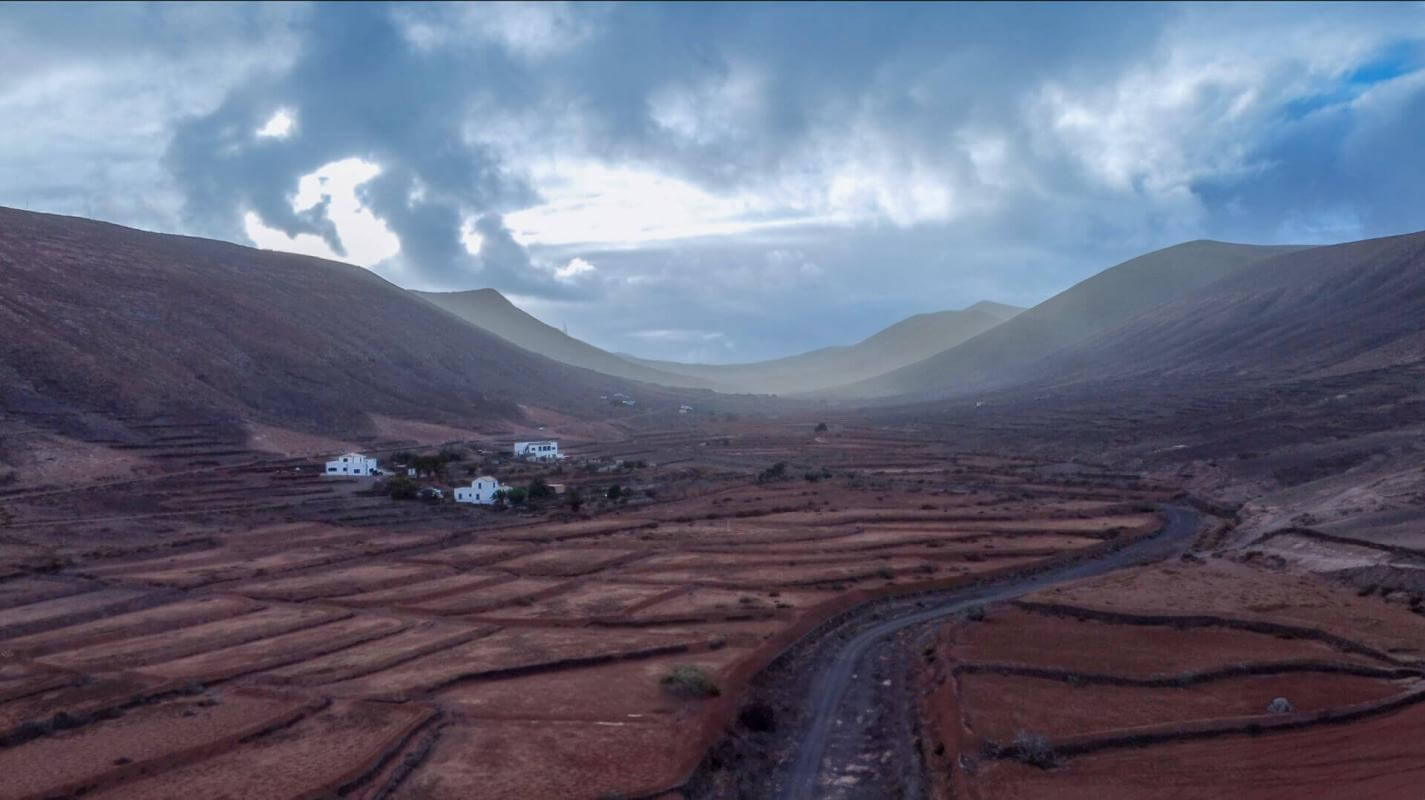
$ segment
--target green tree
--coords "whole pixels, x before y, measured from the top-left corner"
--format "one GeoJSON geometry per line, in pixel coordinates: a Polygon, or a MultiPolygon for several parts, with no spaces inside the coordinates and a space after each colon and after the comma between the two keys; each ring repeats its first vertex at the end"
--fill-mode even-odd
{"type": "Polygon", "coordinates": [[[420,484],[406,475],[395,475],[386,482],[385,488],[390,497],[397,500],[412,499],[416,497],[420,489],[420,484]]]}
{"type": "Polygon", "coordinates": [[[554,489],[547,483],[543,477],[535,476],[528,485],[527,492],[528,497],[531,501],[540,500],[554,495],[554,489]]]}

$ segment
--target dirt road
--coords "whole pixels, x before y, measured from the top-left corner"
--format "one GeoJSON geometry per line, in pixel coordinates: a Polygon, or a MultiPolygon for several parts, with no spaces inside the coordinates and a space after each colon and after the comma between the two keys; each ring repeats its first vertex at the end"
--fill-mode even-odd
{"type": "MultiPolygon", "coordinates": [[[[929,623],[972,606],[1015,598],[1063,582],[1096,576],[1110,571],[1167,558],[1183,552],[1199,526],[1199,513],[1189,508],[1165,506],[1166,525],[1157,534],[1102,557],[1079,562],[1010,582],[977,587],[937,597],[932,606],[892,614],[860,630],[823,658],[824,669],[812,680],[805,695],[806,721],[793,756],[781,761],[777,770],[783,774],[767,776],[767,787],[775,787],[769,795],[788,800],[808,800],[833,796],[884,796],[888,786],[873,787],[862,782],[836,781],[844,766],[861,755],[885,752],[887,743],[878,740],[877,728],[842,724],[864,716],[866,703],[877,704],[891,680],[885,680],[868,658],[894,635],[914,626],[929,623]]],[[[904,792],[904,787],[894,787],[897,794],[904,792]]]]}

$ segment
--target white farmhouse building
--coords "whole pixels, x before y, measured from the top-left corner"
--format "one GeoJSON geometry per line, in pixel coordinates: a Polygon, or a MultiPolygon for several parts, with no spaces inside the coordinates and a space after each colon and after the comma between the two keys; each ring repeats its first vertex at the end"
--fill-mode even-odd
{"type": "Polygon", "coordinates": [[[542,440],[540,441],[533,441],[515,442],[513,450],[514,457],[540,461],[548,461],[560,459],[557,440],[542,440]]]}
{"type": "Polygon", "coordinates": [[[371,476],[379,473],[377,459],[368,457],[358,453],[348,453],[338,458],[325,463],[325,475],[358,476],[371,476]]]}
{"type": "Polygon", "coordinates": [[[473,480],[470,487],[460,487],[455,489],[455,501],[459,503],[490,504],[494,502],[495,493],[501,490],[501,486],[497,480],[490,476],[482,476],[473,480]]]}

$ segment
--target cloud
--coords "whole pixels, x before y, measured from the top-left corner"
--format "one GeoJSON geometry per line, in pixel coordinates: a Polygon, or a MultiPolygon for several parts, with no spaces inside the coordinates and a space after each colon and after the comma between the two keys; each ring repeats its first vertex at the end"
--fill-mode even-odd
{"type": "Polygon", "coordinates": [[[555,277],[560,280],[565,281],[571,281],[583,276],[597,271],[595,266],[582,258],[576,257],[570,260],[565,266],[558,268],[555,272],[555,277]]]}
{"type": "Polygon", "coordinates": [[[266,137],[285,138],[292,134],[296,121],[294,113],[287,109],[278,109],[255,134],[260,137],[266,137]]]}
{"type": "Polygon", "coordinates": [[[854,340],[911,313],[964,306],[983,298],[1029,304],[1141,251],[1200,237],[1264,242],[1356,238],[1425,228],[1425,161],[1418,144],[1425,106],[1425,11],[1420,5],[1120,5],[1110,14],[1079,5],[839,5],[835,14],[801,4],[501,4],[105,6],[74,14],[57,5],[9,6],[0,23],[0,202],[345,258],[415,289],[494,287],[557,315],[600,345],[672,357],[702,344],[638,331],[735,331],[700,354],[741,361],[854,340]]]}

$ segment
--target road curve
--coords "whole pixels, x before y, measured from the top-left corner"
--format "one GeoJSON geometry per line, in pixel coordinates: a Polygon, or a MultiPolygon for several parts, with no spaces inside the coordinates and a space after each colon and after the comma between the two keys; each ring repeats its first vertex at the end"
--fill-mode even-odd
{"type": "Polygon", "coordinates": [[[969,588],[944,597],[935,606],[883,621],[863,631],[842,645],[829,667],[813,680],[809,696],[814,704],[809,725],[776,795],[780,800],[812,800],[819,796],[818,780],[828,740],[844,697],[860,662],[877,642],[907,627],[928,622],[962,610],[971,605],[1007,600],[1064,582],[1095,576],[1126,567],[1157,561],[1181,553],[1196,532],[1200,517],[1194,509],[1176,506],[1164,506],[1165,526],[1151,536],[1098,558],[1085,560],[1016,580],[969,588]]]}

